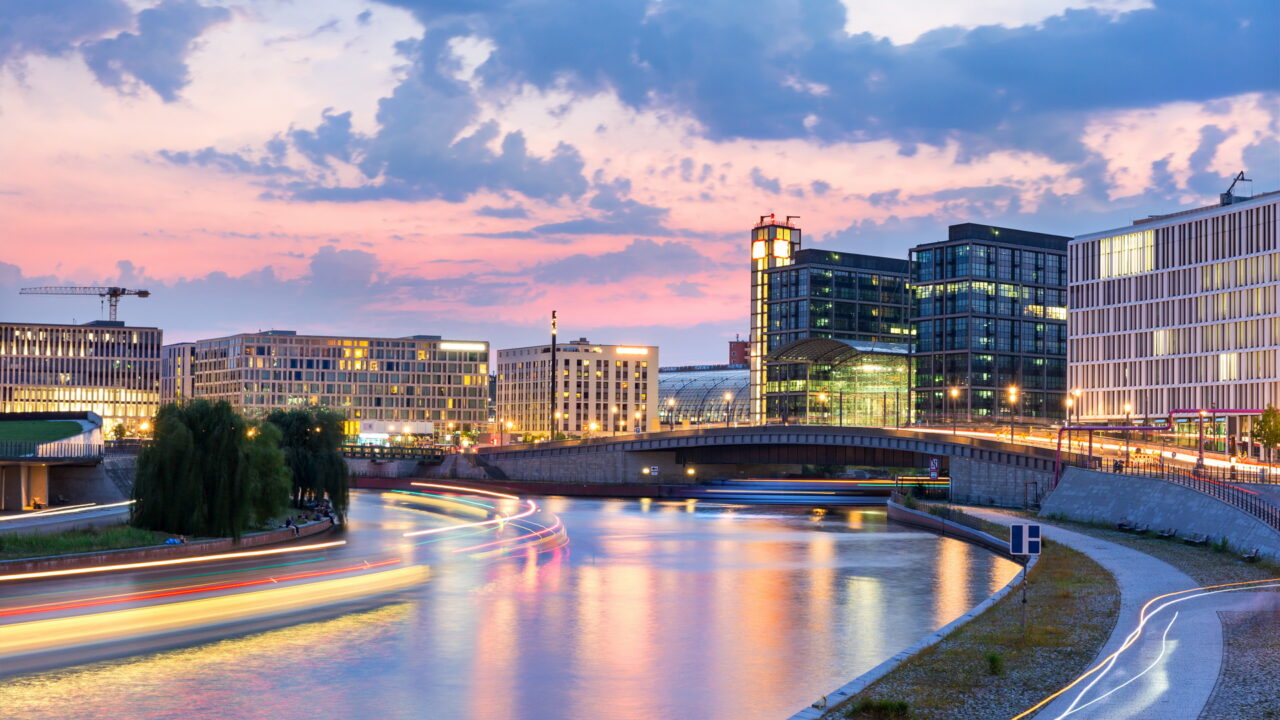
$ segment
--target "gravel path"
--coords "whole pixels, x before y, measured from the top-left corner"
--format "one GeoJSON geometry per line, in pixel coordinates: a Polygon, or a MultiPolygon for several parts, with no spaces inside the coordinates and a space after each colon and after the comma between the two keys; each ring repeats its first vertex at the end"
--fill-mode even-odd
{"type": "MultiPolygon", "coordinates": [[[[1222,623],[1226,653],[1221,673],[1212,695],[1199,720],[1280,719],[1280,610],[1219,612],[1219,617],[1222,623]]],[[[1280,594],[1272,593],[1272,606],[1280,606],[1276,600],[1280,594]]]]}

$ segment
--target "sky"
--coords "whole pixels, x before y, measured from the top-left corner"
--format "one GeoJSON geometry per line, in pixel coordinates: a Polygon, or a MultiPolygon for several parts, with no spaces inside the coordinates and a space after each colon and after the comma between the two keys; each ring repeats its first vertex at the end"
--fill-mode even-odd
{"type": "Polygon", "coordinates": [[[509,347],[545,342],[550,310],[559,312],[561,336],[618,344],[658,344],[663,365],[726,362],[728,340],[748,332],[748,232],[760,214],[799,215],[806,246],[901,257],[915,244],[944,239],[947,225],[969,221],[1072,236],[1122,226],[1136,218],[1210,204],[1243,169],[1257,192],[1280,189],[1280,7],[1276,0],[944,0],[908,3],[849,0],[0,0],[0,321],[84,322],[104,316],[97,298],[19,296],[21,287],[80,284],[149,289],[152,297],[121,300],[121,320],[164,328],[167,343],[265,329],[377,336],[433,334],[509,347]]]}

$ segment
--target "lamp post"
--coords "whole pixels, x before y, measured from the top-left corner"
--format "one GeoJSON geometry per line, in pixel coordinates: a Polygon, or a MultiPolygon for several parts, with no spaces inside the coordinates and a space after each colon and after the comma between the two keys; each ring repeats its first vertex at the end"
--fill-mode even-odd
{"type": "Polygon", "coordinates": [[[725,403],[725,426],[726,428],[730,427],[730,422],[731,404],[734,397],[732,392],[727,391],[722,395],[725,403]]]}
{"type": "Polygon", "coordinates": [[[1019,399],[1019,388],[1015,385],[1010,385],[1007,389],[1007,394],[1010,416],[1010,443],[1014,443],[1014,425],[1016,413],[1015,406],[1019,399]]]}
{"type": "Polygon", "coordinates": [[[641,424],[642,413],[639,411],[634,412],[634,430],[638,433],[646,431],[642,429],[641,424]]]}
{"type": "Polygon", "coordinates": [[[616,405],[611,407],[611,415],[610,420],[612,428],[612,435],[616,437],[617,431],[617,427],[618,421],[617,416],[619,409],[616,405]]]}
{"type": "Polygon", "coordinates": [[[1133,409],[1133,404],[1126,402],[1123,406],[1123,410],[1125,414],[1125,454],[1124,458],[1125,466],[1128,467],[1130,456],[1130,432],[1129,427],[1131,424],[1131,416],[1133,409]]]}
{"type": "Polygon", "coordinates": [[[553,411],[553,424],[549,434],[549,441],[555,441],[555,437],[558,430],[559,421],[562,417],[561,411],[553,411]]]}
{"type": "Polygon", "coordinates": [[[454,422],[450,422],[447,424],[448,434],[453,437],[451,443],[456,449],[457,443],[457,438],[454,432],[455,424],[454,422]]]}
{"type": "Polygon", "coordinates": [[[827,418],[827,424],[829,424],[829,396],[827,392],[820,392],[818,395],[818,400],[822,405],[827,418]]]}
{"type": "Polygon", "coordinates": [[[956,406],[960,392],[959,387],[952,387],[949,389],[949,393],[951,404],[951,414],[953,429],[953,435],[958,434],[957,427],[956,406]]]}
{"type": "Polygon", "coordinates": [[[674,408],[676,404],[676,401],[674,397],[669,397],[667,401],[668,411],[668,420],[671,431],[674,431],[674,408]]]}
{"type": "Polygon", "coordinates": [[[590,433],[593,434],[599,429],[599,424],[595,421],[591,421],[588,427],[590,433]]]}
{"type": "MultiPolygon", "coordinates": [[[[509,436],[511,432],[514,427],[514,424],[511,420],[506,421],[504,426],[506,435],[509,436]]],[[[504,441],[502,444],[506,444],[504,441]]]]}
{"type": "Polygon", "coordinates": [[[1197,470],[1203,469],[1204,463],[1204,423],[1207,412],[1203,409],[1198,412],[1199,419],[1198,436],[1198,451],[1197,470]]]}

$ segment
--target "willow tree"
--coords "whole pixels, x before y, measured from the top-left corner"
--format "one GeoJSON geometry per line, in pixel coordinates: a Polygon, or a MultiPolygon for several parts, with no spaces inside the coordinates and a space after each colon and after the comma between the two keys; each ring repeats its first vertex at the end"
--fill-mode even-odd
{"type": "Polygon", "coordinates": [[[318,407],[310,407],[287,410],[274,410],[266,419],[281,430],[281,447],[292,476],[292,495],[295,503],[300,504],[306,501],[317,501],[327,497],[339,514],[345,514],[348,504],[349,487],[347,464],[339,451],[344,439],[343,423],[345,418],[340,412],[318,407]]]}
{"type": "Polygon", "coordinates": [[[139,455],[133,494],[135,501],[132,523],[141,527],[179,534],[239,538],[244,531],[272,520],[288,504],[288,472],[275,430],[253,427],[224,401],[196,400],[185,404],[163,406],[155,419],[153,441],[139,455]]]}

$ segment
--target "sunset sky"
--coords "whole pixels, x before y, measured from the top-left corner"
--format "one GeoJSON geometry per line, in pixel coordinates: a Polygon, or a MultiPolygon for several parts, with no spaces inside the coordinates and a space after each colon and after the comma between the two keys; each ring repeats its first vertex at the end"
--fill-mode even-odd
{"type": "Polygon", "coordinates": [[[259,0],[4,0],[0,2],[0,320],[84,322],[101,316],[96,298],[19,297],[20,286],[108,283],[152,290],[152,298],[122,300],[121,317],[132,324],[161,326],[168,342],[270,328],[366,335],[437,334],[507,347],[544,341],[548,312],[558,309],[563,336],[660,345],[663,364],[725,362],[725,341],[747,331],[747,231],[760,214],[800,215],[806,246],[903,257],[915,243],[944,239],[947,224],[973,221],[1069,235],[1108,229],[1144,216],[1208,204],[1244,169],[1258,192],[1280,189],[1280,7],[1276,0],[956,0],[910,3],[869,0],[259,0]]]}

